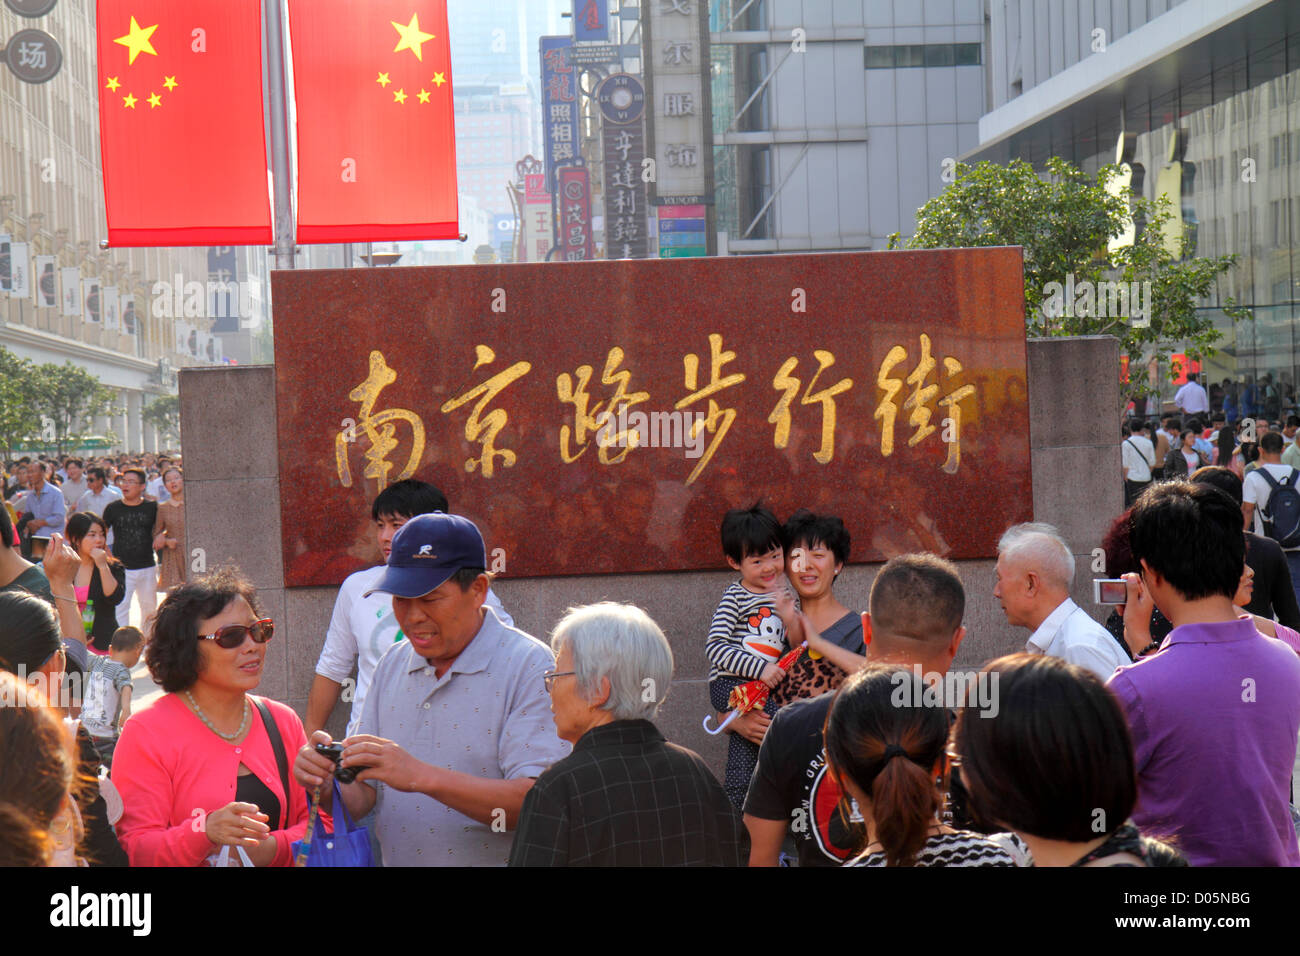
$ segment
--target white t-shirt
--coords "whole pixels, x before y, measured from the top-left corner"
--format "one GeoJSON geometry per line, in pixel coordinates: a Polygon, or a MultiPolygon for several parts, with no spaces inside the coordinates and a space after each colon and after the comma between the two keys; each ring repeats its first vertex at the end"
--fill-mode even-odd
{"type": "MultiPolygon", "coordinates": [[[[1243,484],[1243,502],[1255,505],[1253,516],[1254,523],[1253,530],[1255,534],[1264,535],[1264,525],[1261,512],[1267,508],[1272,489],[1265,478],[1256,469],[1246,474],[1243,484]]],[[[1292,470],[1287,464],[1260,464],[1259,468],[1267,468],[1274,478],[1280,481],[1289,477],[1292,470]]],[[[1296,551],[1300,548],[1292,548],[1287,551],[1296,551]]]]}
{"type": "MultiPolygon", "coordinates": [[[[354,735],[360,722],[364,700],[378,661],[393,643],[404,639],[392,609],[392,595],[379,592],[363,598],[364,593],[376,585],[386,566],[379,565],[350,575],[340,587],[324,644],[316,668],[316,673],[342,684],[350,677],[354,666],[358,674],[346,735],[354,735]]],[[[496,595],[489,589],[485,602],[507,626],[514,627],[513,618],[505,611],[496,595]]]]}
{"type": "Polygon", "coordinates": [[[162,476],[155,476],[146,483],[146,494],[159,502],[163,502],[169,500],[171,496],[166,488],[162,476]]]}
{"type": "Polygon", "coordinates": [[[1128,480],[1136,482],[1148,482],[1151,478],[1150,470],[1155,459],[1155,452],[1151,441],[1143,435],[1132,435],[1122,442],[1122,463],[1128,470],[1128,480]]]}
{"type": "Polygon", "coordinates": [[[88,490],[88,482],[84,477],[79,481],[75,482],[70,480],[65,480],[60,489],[64,495],[69,511],[75,509],[80,499],[88,490]]]}

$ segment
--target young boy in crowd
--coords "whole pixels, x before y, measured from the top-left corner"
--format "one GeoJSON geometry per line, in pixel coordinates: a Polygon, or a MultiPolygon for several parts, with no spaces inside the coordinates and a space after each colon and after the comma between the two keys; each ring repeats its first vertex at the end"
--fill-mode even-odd
{"type": "Polygon", "coordinates": [[[112,755],[122,726],[129,717],[133,685],[130,671],[139,661],[143,645],[143,635],[137,627],[119,627],[112,636],[109,656],[92,655],[88,665],[82,710],[80,717],[82,724],[90,735],[106,767],[111,767],[112,755]]]}
{"type": "MultiPolygon", "coordinates": [[[[751,508],[727,511],[721,526],[722,545],[729,565],[740,573],[740,579],[727,587],[713,616],[704,652],[710,663],[709,683],[711,704],[716,711],[729,711],[729,695],[734,688],[758,678],[773,688],[787,675],[776,663],[792,644],[803,640],[795,602],[786,585],[781,527],[774,513],[757,504],[751,508]]],[[[737,733],[730,734],[724,788],[737,809],[742,806],[758,756],[759,746],[737,733]]],[[[770,697],[763,710],[771,716],[776,707],[770,697]]]]}

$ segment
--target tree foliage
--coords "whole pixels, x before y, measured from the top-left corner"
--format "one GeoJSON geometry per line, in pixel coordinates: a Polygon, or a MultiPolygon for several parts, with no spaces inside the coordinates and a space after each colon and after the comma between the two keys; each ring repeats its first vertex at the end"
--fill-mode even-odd
{"type": "MultiPolygon", "coordinates": [[[[1092,178],[1066,160],[1055,157],[1048,160],[1044,178],[1022,159],[1003,166],[988,162],[955,165],[955,181],[918,211],[916,233],[906,244],[911,249],[1018,245],[1023,247],[1027,334],[1034,336],[1110,334],[1117,337],[1133,371],[1126,393],[1134,398],[1154,391],[1139,370],[1178,349],[1197,360],[1214,354],[1222,335],[1214,326],[1213,313],[1196,306],[1215,292],[1218,279],[1234,266],[1237,256],[1191,257],[1192,237],[1184,235],[1179,255],[1167,248],[1163,232],[1173,215],[1167,198],[1134,197],[1128,188],[1106,188],[1121,167],[1106,165],[1092,178]],[[1145,315],[1101,315],[1099,308],[1064,308],[1068,289],[1093,290],[1104,282],[1117,282],[1138,290],[1148,304],[1145,315]],[[1137,223],[1136,240],[1113,250],[1106,248],[1131,222],[1137,223]]],[[[1219,307],[1235,321],[1254,317],[1228,298],[1219,307]]],[[[890,249],[899,247],[899,234],[890,236],[890,249]]]]}
{"type": "Polygon", "coordinates": [[[36,402],[36,378],[35,369],[31,362],[0,346],[0,444],[4,449],[7,457],[13,459],[19,443],[38,434],[41,427],[41,418],[36,402]]]}
{"type": "Polygon", "coordinates": [[[167,440],[174,439],[179,443],[180,433],[179,397],[174,395],[165,395],[156,399],[143,409],[142,416],[145,422],[152,425],[167,440]]]}
{"type": "Polygon", "coordinates": [[[61,454],[66,444],[75,443],[87,434],[83,429],[92,424],[95,416],[115,414],[113,391],[100,383],[96,377],[84,369],[67,362],[63,366],[47,363],[36,368],[35,394],[37,411],[52,422],[52,433],[45,436],[56,446],[56,451],[61,454]]]}

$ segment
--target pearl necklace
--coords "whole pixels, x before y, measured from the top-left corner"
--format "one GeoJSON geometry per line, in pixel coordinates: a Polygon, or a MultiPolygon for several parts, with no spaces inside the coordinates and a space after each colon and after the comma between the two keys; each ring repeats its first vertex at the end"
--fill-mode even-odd
{"type": "Polygon", "coordinates": [[[203,712],[192,695],[187,689],[184,693],[195,713],[210,730],[227,741],[233,741],[244,734],[248,726],[251,710],[246,696],[244,699],[243,717],[237,731],[232,734],[227,734],[217,729],[203,712]]]}

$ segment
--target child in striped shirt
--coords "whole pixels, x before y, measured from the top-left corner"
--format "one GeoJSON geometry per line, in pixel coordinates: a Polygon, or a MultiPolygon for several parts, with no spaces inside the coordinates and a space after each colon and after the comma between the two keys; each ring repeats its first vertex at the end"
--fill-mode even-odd
{"type": "MultiPolygon", "coordinates": [[[[719,712],[729,710],[728,696],[735,687],[759,678],[773,688],[787,675],[776,663],[792,644],[786,635],[802,640],[802,627],[798,619],[797,605],[786,584],[781,528],[775,514],[758,504],[751,508],[727,511],[721,527],[722,543],[729,565],[740,573],[740,579],[727,587],[713,616],[704,652],[710,663],[709,682],[711,705],[719,712]]],[[[736,807],[741,808],[758,758],[759,746],[733,731],[729,739],[724,788],[736,807]]],[[[775,713],[775,704],[770,698],[764,708],[770,717],[775,713]]]]}

